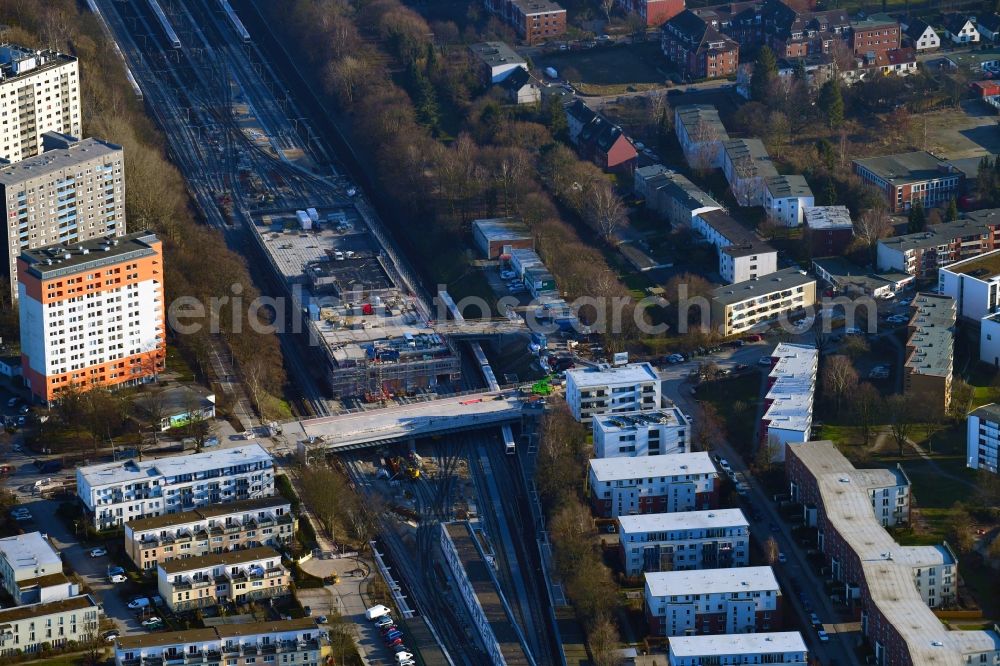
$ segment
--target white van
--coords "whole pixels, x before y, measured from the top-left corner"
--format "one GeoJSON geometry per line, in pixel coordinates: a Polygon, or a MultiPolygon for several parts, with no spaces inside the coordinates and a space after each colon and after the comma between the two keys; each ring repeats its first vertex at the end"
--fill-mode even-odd
{"type": "Polygon", "coordinates": [[[391,612],[389,608],[383,605],[376,605],[366,610],[365,615],[367,620],[374,620],[389,614],[391,612]]]}

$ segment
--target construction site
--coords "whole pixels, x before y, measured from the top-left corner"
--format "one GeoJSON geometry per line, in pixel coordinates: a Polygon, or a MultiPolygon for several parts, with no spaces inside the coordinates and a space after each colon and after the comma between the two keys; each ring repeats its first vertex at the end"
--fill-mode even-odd
{"type": "Polygon", "coordinates": [[[379,402],[461,379],[461,361],[453,340],[432,329],[430,313],[421,299],[398,285],[405,284],[396,271],[396,264],[370,232],[369,228],[354,207],[262,210],[253,215],[253,236],[292,298],[294,324],[307,335],[316,362],[322,364],[324,377],[333,398],[359,397],[368,402],[379,402]]]}

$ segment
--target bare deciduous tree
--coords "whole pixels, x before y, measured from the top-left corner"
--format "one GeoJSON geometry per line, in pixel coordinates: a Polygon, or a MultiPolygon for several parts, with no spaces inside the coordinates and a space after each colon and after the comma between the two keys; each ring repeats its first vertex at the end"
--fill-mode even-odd
{"type": "Polygon", "coordinates": [[[836,413],[840,413],[843,401],[858,385],[858,375],[849,358],[845,356],[837,355],[826,358],[822,369],[821,378],[824,393],[834,400],[836,413]]]}
{"type": "Polygon", "coordinates": [[[891,434],[898,448],[899,457],[903,456],[905,452],[905,446],[909,440],[909,437],[915,426],[915,409],[911,400],[903,395],[892,395],[884,403],[891,434]]]}
{"type": "Polygon", "coordinates": [[[612,243],[616,230],[626,222],[626,209],[621,199],[607,182],[596,182],[589,187],[586,205],[586,217],[589,222],[607,243],[612,243]]]}
{"type": "Polygon", "coordinates": [[[863,212],[861,216],[854,220],[854,230],[856,238],[867,248],[873,262],[875,249],[879,240],[891,235],[892,229],[891,221],[885,205],[880,201],[878,205],[863,212]]]}

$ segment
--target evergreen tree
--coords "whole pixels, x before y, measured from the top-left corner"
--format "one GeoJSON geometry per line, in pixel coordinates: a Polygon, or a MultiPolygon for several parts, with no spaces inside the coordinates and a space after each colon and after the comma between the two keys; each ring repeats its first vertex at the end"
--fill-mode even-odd
{"type": "Polygon", "coordinates": [[[955,198],[952,198],[949,203],[949,205],[946,214],[945,220],[949,222],[954,221],[958,219],[958,213],[957,202],[955,198]]]}
{"type": "Polygon", "coordinates": [[[765,45],[759,51],[754,67],[750,86],[751,98],[755,101],[763,102],[767,100],[772,84],[777,74],[777,64],[775,56],[773,52],[769,47],[765,45]]]}
{"type": "Polygon", "coordinates": [[[835,186],[833,180],[828,176],[826,179],[822,193],[823,205],[831,206],[836,205],[837,199],[837,195],[835,186]]]}
{"type": "Polygon", "coordinates": [[[805,82],[807,81],[807,74],[803,58],[797,58],[793,64],[793,77],[796,81],[805,82]]]}
{"type": "Polygon", "coordinates": [[[550,131],[555,138],[561,140],[568,140],[568,124],[564,108],[558,96],[554,95],[546,97],[543,107],[540,120],[550,131]]]}
{"type": "Polygon", "coordinates": [[[921,200],[914,203],[909,212],[907,231],[909,233],[916,233],[924,230],[926,226],[926,215],[921,200]]]}
{"type": "Polygon", "coordinates": [[[830,172],[834,169],[836,157],[835,150],[832,144],[829,140],[823,138],[816,141],[816,148],[819,159],[826,167],[830,172]]]}
{"type": "Polygon", "coordinates": [[[837,129],[844,123],[844,104],[840,86],[839,79],[833,78],[823,84],[819,96],[818,104],[826,113],[829,125],[831,129],[837,129]]]}

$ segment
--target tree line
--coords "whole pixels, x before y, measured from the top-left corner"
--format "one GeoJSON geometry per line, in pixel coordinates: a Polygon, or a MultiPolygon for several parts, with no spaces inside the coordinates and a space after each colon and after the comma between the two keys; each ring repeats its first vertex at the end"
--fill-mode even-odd
{"type": "MultiPolygon", "coordinates": [[[[125,148],[125,208],[129,232],[152,229],[164,243],[164,286],[166,306],[179,296],[193,296],[207,304],[211,297],[233,294],[233,285],[240,285],[244,302],[248,303],[258,295],[243,258],[227,246],[221,234],[201,224],[189,198],[183,178],[165,154],[165,139],[137,100],[128,83],[121,60],[99,26],[96,17],[71,0],[52,0],[42,3],[27,3],[16,0],[0,0],[0,15],[9,26],[4,40],[37,48],[51,47],[78,57],[80,64],[81,98],[84,135],[100,137],[125,148]]],[[[263,416],[277,415],[276,397],[282,395],[286,377],[277,336],[256,332],[249,326],[245,309],[237,315],[242,321],[234,321],[230,308],[222,308],[219,325],[221,336],[242,372],[257,375],[262,390],[256,395],[256,406],[263,416]]],[[[173,336],[172,341],[204,379],[209,376],[212,338],[207,326],[197,333],[173,336]]],[[[1,319],[17,319],[13,307],[1,319]]]]}

